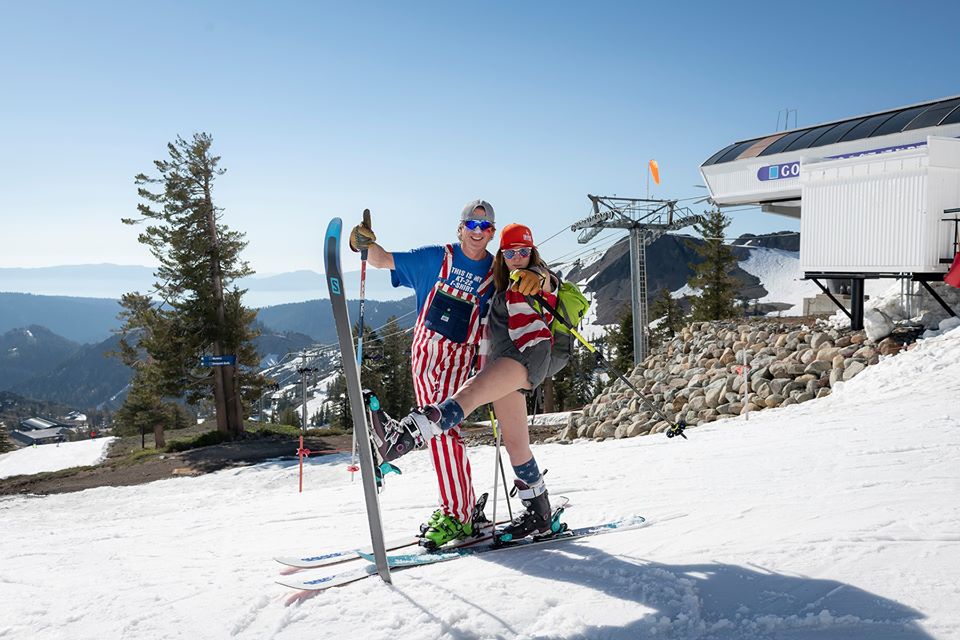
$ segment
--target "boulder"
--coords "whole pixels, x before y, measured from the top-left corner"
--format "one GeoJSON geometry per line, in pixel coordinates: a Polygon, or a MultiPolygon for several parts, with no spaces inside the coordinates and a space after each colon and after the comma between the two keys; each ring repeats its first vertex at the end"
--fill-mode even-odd
{"type": "Polygon", "coordinates": [[[828,333],[823,333],[815,332],[811,335],[810,342],[810,347],[815,350],[817,350],[825,346],[832,346],[831,337],[828,333]]]}
{"type": "Polygon", "coordinates": [[[598,426],[593,436],[595,438],[610,438],[615,436],[617,429],[616,423],[608,420],[598,426]]]}
{"type": "Polygon", "coordinates": [[[818,359],[810,362],[804,371],[805,374],[812,374],[818,377],[823,373],[830,370],[832,367],[832,356],[829,361],[818,359]]]}
{"type": "Polygon", "coordinates": [[[781,406],[785,400],[784,396],[777,394],[773,394],[764,399],[764,406],[767,408],[773,408],[781,406]]]}
{"type": "Polygon", "coordinates": [[[843,381],[848,381],[854,377],[865,369],[867,365],[859,361],[853,361],[846,367],[843,373],[843,381]]]}
{"type": "Polygon", "coordinates": [[[775,394],[781,394],[786,385],[792,382],[791,378],[781,377],[773,380],[770,383],[771,392],[775,394]]]}

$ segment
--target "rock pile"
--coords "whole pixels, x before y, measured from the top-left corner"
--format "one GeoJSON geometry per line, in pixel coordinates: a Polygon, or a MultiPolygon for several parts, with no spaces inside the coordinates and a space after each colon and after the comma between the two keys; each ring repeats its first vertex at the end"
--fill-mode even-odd
{"type": "Polygon", "coordinates": [[[673,422],[681,419],[691,426],[745,413],[800,403],[828,395],[836,383],[849,380],[884,356],[898,353],[904,346],[891,336],[879,341],[869,340],[865,333],[821,326],[812,328],[763,319],[760,323],[707,322],[690,324],[632,371],[627,378],[645,395],[645,404],[622,381],[617,380],[580,412],[572,414],[561,438],[567,440],[578,438],[623,438],[662,432],[673,422]],[[663,415],[658,415],[649,408],[654,407],[663,415]]]}

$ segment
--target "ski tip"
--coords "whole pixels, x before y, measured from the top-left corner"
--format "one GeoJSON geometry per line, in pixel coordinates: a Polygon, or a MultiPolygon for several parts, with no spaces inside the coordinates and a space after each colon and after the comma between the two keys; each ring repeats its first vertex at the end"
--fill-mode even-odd
{"type": "Polygon", "coordinates": [[[335,217],[330,220],[327,229],[327,236],[335,236],[339,237],[341,233],[342,227],[342,221],[340,217],[335,217]]]}

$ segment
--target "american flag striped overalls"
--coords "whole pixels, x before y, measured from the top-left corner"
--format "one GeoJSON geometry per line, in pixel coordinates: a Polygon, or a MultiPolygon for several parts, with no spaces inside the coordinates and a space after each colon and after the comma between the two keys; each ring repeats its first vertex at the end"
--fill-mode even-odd
{"type": "MultiPolygon", "coordinates": [[[[415,395],[418,406],[439,402],[453,395],[470,377],[482,330],[483,319],[480,315],[480,297],[493,285],[492,268],[487,274],[475,295],[458,290],[445,283],[453,266],[453,247],[448,243],[437,281],[425,300],[414,329],[411,353],[412,369],[415,395]],[[474,307],[469,323],[467,338],[464,343],[457,343],[426,327],[427,313],[438,291],[472,303],[474,307]]],[[[431,440],[429,444],[439,486],[439,503],[445,513],[465,522],[470,519],[475,501],[470,465],[458,426],[431,440]]]]}

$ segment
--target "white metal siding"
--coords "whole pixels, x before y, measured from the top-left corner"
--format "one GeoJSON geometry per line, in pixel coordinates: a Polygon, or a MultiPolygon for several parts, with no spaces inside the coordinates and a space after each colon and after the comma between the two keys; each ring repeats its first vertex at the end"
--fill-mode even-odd
{"type": "Polygon", "coordinates": [[[802,164],[801,267],[804,271],[847,272],[943,272],[947,269],[939,260],[947,255],[950,241],[950,227],[941,221],[943,209],[960,205],[960,140],[931,138],[927,147],[884,155],[806,163],[802,164]]]}

